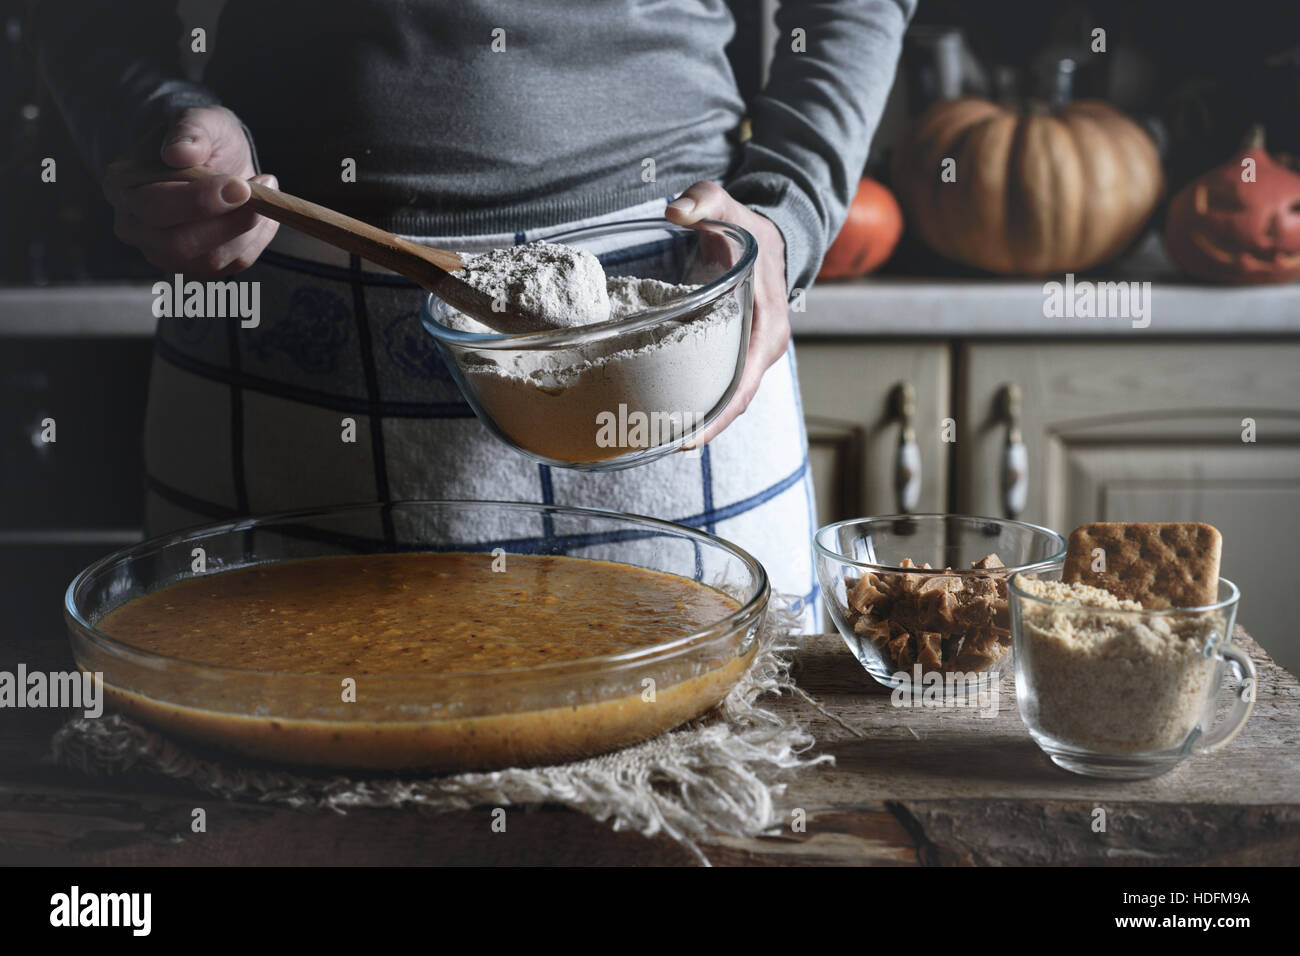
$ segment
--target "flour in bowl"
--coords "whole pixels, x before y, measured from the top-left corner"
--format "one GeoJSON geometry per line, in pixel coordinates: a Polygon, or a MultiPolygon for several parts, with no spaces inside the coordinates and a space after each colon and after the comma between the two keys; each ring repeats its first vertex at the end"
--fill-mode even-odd
{"type": "MultiPolygon", "coordinates": [[[[617,332],[583,343],[555,348],[457,349],[455,354],[468,391],[478,407],[510,441],[548,459],[576,463],[603,461],[639,449],[668,444],[701,427],[718,409],[740,368],[744,330],[741,289],[732,289],[706,308],[632,332],[617,332]]],[[[621,319],[668,303],[699,288],[636,277],[605,277],[594,255],[558,244],[535,243],[467,258],[469,275],[477,274],[484,290],[504,289],[509,305],[517,300],[558,325],[580,326],[604,318],[621,319]],[[537,271],[525,276],[525,262],[537,271]],[[592,286],[599,273],[600,295],[592,286]]],[[[449,311],[445,324],[460,331],[484,334],[492,331],[468,316],[449,311]]]]}
{"type": "MultiPolygon", "coordinates": [[[[461,256],[466,266],[454,274],[472,286],[500,301],[506,311],[533,315],[542,321],[544,327],[571,327],[606,321],[611,317],[604,271],[598,259],[588,251],[563,244],[537,241],[532,243],[461,256]]],[[[493,331],[473,320],[468,320],[462,331],[487,332],[493,331]]]]}

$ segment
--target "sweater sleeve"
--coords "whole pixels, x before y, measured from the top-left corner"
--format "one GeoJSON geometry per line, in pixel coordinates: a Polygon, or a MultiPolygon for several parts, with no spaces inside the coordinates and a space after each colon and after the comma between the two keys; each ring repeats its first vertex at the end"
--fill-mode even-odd
{"type": "Polygon", "coordinates": [[[892,83],[905,29],[915,9],[915,0],[782,0],[777,12],[777,48],[766,87],[750,104],[752,137],[743,147],[739,166],[726,185],[733,197],[773,221],[785,240],[788,290],[810,287],[828,246],[844,222],[892,83]],[[796,30],[801,30],[806,49],[798,52],[796,30]]]}
{"type": "Polygon", "coordinates": [[[114,4],[94,0],[28,0],[28,22],[34,56],[53,97],[94,175],[101,176],[109,163],[127,152],[152,127],[171,120],[186,108],[218,105],[218,99],[202,85],[184,79],[179,46],[182,27],[174,0],[131,0],[114,4]]]}

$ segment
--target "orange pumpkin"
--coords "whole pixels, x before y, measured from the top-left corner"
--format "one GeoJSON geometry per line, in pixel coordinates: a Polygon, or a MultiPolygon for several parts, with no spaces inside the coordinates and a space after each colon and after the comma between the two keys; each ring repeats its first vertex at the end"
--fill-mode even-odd
{"type": "Polygon", "coordinates": [[[913,229],[929,247],[949,259],[1000,274],[1043,275],[1085,270],[1116,256],[1137,236],[1156,206],[1163,187],[1163,175],[1155,144],[1138,125],[1102,101],[1077,101],[1054,113],[1039,103],[1018,111],[977,97],[936,102],[911,125],[894,157],[893,182],[913,229]]]}
{"type": "Polygon", "coordinates": [[[1166,219],[1165,246],[1171,260],[1188,275],[1212,281],[1244,284],[1288,282],[1300,277],[1300,175],[1275,162],[1264,148],[1263,129],[1256,127],[1244,148],[1234,158],[1186,185],[1171,201],[1166,219]]]}
{"type": "Polygon", "coordinates": [[[902,212],[891,191],[874,179],[862,178],[843,225],[825,257],[818,275],[818,279],[835,279],[859,277],[873,271],[889,259],[904,231],[902,212]]]}

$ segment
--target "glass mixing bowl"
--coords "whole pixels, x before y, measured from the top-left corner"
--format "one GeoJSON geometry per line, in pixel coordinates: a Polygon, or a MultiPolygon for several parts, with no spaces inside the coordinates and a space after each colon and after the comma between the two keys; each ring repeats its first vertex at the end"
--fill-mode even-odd
{"type": "Polygon", "coordinates": [[[832,618],[846,644],[867,672],[880,683],[894,688],[937,671],[956,692],[982,687],[1008,670],[1013,658],[1006,582],[1015,572],[1045,570],[1064,561],[1066,539],[1049,529],[1013,520],[949,514],[915,514],[872,517],[842,521],[818,529],[813,539],[817,572],[832,618]],[[992,553],[1006,566],[993,568],[971,568],[992,553]],[[905,559],[917,567],[901,567],[905,559]]]}
{"type": "Polygon", "coordinates": [[[445,324],[454,309],[431,295],[420,312],[423,326],[434,337],[455,380],[479,419],[505,443],[546,464],[583,470],[611,470],[641,464],[674,452],[721,414],[738,385],[748,347],[753,309],[753,271],[758,243],[744,228],[708,219],[689,229],[655,219],[592,226],[546,238],[588,250],[600,260],[608,277],[631,276],[696,286],[691,293],[625,317],[570,329],[516,335],[464,333],[445,324]]]}
{"type": "Polygon", "coordinates": [[[609,751],[661,733],[704,713],[720,701],[752,661],[770,592],[763,567],[745,551],[711,534],[658,520],[597,510],[539,504],[465,501],[414,501],[341,507],[225,522],[149,540],[106,557],[80,572],[66,592],[65,617],[76,662],[85,671],[102,673],[107,705],[166,732],[276,763],[385,770],[415,769],[445,771],[560,762],[609,751]],[[418,673],[367,676],[358,681],[355,702],[341,700],[341,675],[307,674],[212,666],[140,650],[98,630],[99,621],[124,602],[194,576],[195,550],[202,548],[207,573],[329,555],[459,551],[584,557],[674,574],[722,590],[738,604],[737,610],[696,633],[619,654],[529,667],[450,674],[418,673]],[[653,681],[654,701],[645,703],[646,681],[653,681]]]}

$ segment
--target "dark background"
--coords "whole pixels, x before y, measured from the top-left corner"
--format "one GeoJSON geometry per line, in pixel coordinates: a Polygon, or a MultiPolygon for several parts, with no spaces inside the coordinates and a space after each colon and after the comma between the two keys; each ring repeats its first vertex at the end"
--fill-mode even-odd
{"type": "Polygon", "coordinates": [[[1057,56],[1073,56],[1077,63],[1076,96],[1104,98],[1152,126],[1164,154],[1172,192],[1188,180],[1230,156],[1254,122],[1266,124],[1271,152],[1300,153],[1300,4],[1292,0],[1250,0],[1210,3],[1199,0],[1090,0],[1078,3],[1055,0],[921,0],[913,25],[955,25],[961,27],[969,47],[983,66],[1008,65],[1019,73],[1019,92],[1026,96],[1038,92],[1036,78],[1057,56]],[[1106,28],[1108,52],[1100,57],[1089,52],[1088,39],[1094,27],[1106,28]]]}
{"type": "MultiPolygon", "coordinates": [[[[1233,154],[1251,123],[1266,123],[1274,157],[1300,156],[1300,0],[1240,0],[1216,4],[1146,0],[921,0],[868,171],[886,181],[891,144],[906,121],[927,103],[927,37],[957,30],[968,55],[959,90],[1014,99],[1033,97],[1050,85],[1062,58],[1075,61],[1073,96],[1106,98],[1132,114],[1150,130],[1164,155],[1169,191],[1233,154]],[[1108,52],[1099,56],[1087,49],[1091,31],[1097,25],[1106,28],[1108,52]]],[[[7,334],[0,304],[0,445],[7,449],[0,467],[0,603],[8,609],[9,631],[34,638],[59,636],[57,608],[67,582],[91,560],[128,542],[142,524],[143,478],[139,431],[146,400],[151,344],[147,336],[18,336],[7,334]],[[71,406],[78,410],[78,438],[54,448],[34,438],[34,424],[71,406]]],[[[0,1],[0,286],[61,288],[72,284],[155,279],[158,273],[135,251],[114,239],[109,209],[39,77],[24,35],[25,0],[0,1]],[[48,155],[59,160],[59,188],[43,188],[38,179],[41,160],[48,155]]],[[[749,96],[761,86],[765,24],[773,0],[732,0],[738,32],[729,50],[742,92],[749,96]]],[[[981,272],[945,262],[907,234],[883,273],[983,277],[981,272]]],[[[224,0],[182,0],[181,17],[206,21],[224,0]]],[[[1136,254],[1101,269],[1160,270],[1159,243],[1156,248],[1154,261],[1136,254]]]]}
{"type": "MultiPolygon", "coordinates": [[[[1057,60],[1070,56],[1078,63],[1074,95],[1105,97],[1144,121],[1162,147],[1170,190],[1230,156],[1252,123],[1266,123],[1272,153],[1300,155],[1300,3],[1295,0],[1236,0],[1214,3],[1167,0],[921,0],[914,24],[919,27],[959,27],[980,69],[988,76],[1010,73],[1016,96],[1039,93],[1057,60]],[[1095,56],[1087,50],[1089,33],[1096,25],[1107,29],[1108,54],[1095,56]]],[[[24,284],[150,277],[154,272],[134,251],[120,245],[112,235],[109,211],[39,78],[24,38],[24,0],[0,0],[0,141],[0,282],[24,284]],[[33,186],[43,156],[59,157],[60,189],[45,191],[33,186]]],[[[753,0],[733,0],[739,30],[731,51],[742,92],[756,90],[761,69],[761,5],[753,0]]],[[[892,130],[886,127],[871,171],[881,176],[892,130]]],[[[904,88],[916,69],[916,47],[910,43],[901,72],[904,88]]],[[[914,90],[893,108],[905,114],[923,105],[914,90]]]]}

